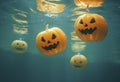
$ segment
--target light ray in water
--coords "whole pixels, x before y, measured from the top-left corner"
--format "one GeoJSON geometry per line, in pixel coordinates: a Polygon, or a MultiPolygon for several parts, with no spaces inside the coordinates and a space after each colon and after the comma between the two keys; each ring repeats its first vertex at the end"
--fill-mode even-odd
{"type": "Polygon", "coordinates": [[[21,27],[19,27],[14,24],[13,27],[13,31],[19,34],[26,34],[28,32],[28,28],[23,27],[25,28],[21,27]]]}
{"type": "Polygon", "coordinates": [[[25,20],[23,20],[19,19],[12,15],[12,18],[17,22],[21,24],[27,24],[29,23],[25,20]]]}
{"type": "Polygon", "coordinates": [[[28,16],[26,14],[22,13],[16,13],[19,15],[26,18],[28,16]]]}
{"type": "Polygon", "coordinates": [[[76,15],[80,15],[85,14],[88,12],[80,11],[74,11],[72,15],[72,16],[76,15]]]}
{"type": "Polygon", "coordinates": [[[73,52],[79,52],[79,53],[84,50],[85,50],[86,46],[86,44],[85,46],[86,42],[81,41],[80,37],[79,39],[75,31],[71,32],[71,40],[78,41],[76,42],[71,43],[71,47],[73,52]]]}
{"type": "Polygon", "coordinates": [[[76,42],[72,43],[72,44],[71,48],[72,46],[72,51],[75,52],[79,52],[85,50],[86,47],[85,42],[76,42]]]}
{"type": "Polygon", "coordinates": [[[42,0],[37,0],[37,8],[38,10],[43,12],[46,13],[56,13],[54,14],[60,13],[64,11],[65,5],[63,4],[58,4],[54,3],[44,0],[40,1],[42,0]]]}
{"type": "Polygon", "coordinates": [[[34,9],[30,8],[29,8],[31,12],[36,13],[34,9]]]}
{"type": "Polygon", "coordinates": [[[71,40],[80,40],[80,39],[77,35],[75,31],[74,31],[72,32],[71,33],[71,40]]]}
{"type": "Polygon", "coordinates": [[[27,12],[17,9],[14,9],[14,10],[22,13],[26,13],[27,15],[27,12]]]}

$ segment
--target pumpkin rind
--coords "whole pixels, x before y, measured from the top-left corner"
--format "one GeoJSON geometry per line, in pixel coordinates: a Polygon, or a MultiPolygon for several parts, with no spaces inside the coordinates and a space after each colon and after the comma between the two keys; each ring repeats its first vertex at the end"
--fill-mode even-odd
{"type": "Polygon", "coordinates": [[[11,44],[12,48],[16,53],[20,54],[25,53],[28,47],[27,43],[25,41],[21,40],[14,40],[11,44]]]}
{"type": "Polygon", "coordinates": [[[70,60],[70,63],[73,67],[78,68],[82,68],[86,66],[87,64],[87,58],[83,55],[79,54],[75,54],[77,55],[72,56],[70,60]]]}
{"type": "Polygon", "coordinates": [[[39,33],[38,34],[36,37],[36,47],[43,53],[47,55],[53,55],[58,53],[64,50],[66,46],[66,36],[63,31],[59,28],[55,27],[52,28],[44,31],[43,31],[39,33]],[[44,40],[42,42],[41,39],[43,36],[44,40]]]}
{"type": "Polygon", "coordinates": [[[75,31],[79,38],[84,41],[100,41],[104,39],[107,33],[108,29],[108,27],[106,21],[103,16],[96,14],[92,14],[89,13],[82,15],[77,18],[75,22],[75,26],[74,24],[75,31]],[[81,19],[83,22],[83,24],[81,24],[81,19]]]}

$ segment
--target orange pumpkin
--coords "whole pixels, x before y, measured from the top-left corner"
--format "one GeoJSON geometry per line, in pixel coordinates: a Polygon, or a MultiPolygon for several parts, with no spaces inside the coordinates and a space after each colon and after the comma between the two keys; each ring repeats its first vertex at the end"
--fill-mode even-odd
{"type": "Polygon", "coordinates": [[[75,27],[75,31],[77,35],[81,40],[86,41],[99,41],[103,40],[107,33],[108,29],[106,21],[103,16],[96,14],[92,14],[88,13],[80,16],[76,19],[74,27],[75,27]]]}
{"type": "Polygon", "coordinates": [[[96,7],[101,5],[102,4],[104,0],[74,0],[74,3],[78,6],[80,6],[82,4],[89,5],[91,7],[96,6],[96,7]]]}
{"type": "Polygon", "coordinates": [[[66,48],[66,36],[64,32],[59,28],[58,27],[54,27],[50,29],[49,30],[47,25],[46,28],[47,26],[46,30],[41,32],[37,34],[36,39],[36,47],[43,53],[47,55],[53,55],[58,53],[62,51],[66,48]]]}

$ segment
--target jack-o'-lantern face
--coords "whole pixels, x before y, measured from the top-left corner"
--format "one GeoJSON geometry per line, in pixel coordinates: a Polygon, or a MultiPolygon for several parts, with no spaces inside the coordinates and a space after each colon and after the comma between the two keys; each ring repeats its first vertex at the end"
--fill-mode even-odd
{"type": "Polygon", "coordinates": [[[86,35],[89,34],[93,34],[97,29],[96,25],[96,21],[94,17],[91,18],[91,19],[85,22],[85,20],[83,19],[80,20],[79,23],[81,27],[80,29],[79,27],[79,32],[82,34],[86,35]]]}
{"type": "Polygon", "coordinates": [[[56,54],[59,52],[64,50],[66,46],[66,36],[62,30],[56,27],[50,29],[48,29],[42,32],[38,33],[38,34],[36,38],[36,45],[39,50],[43,53],[47,55],[51,55],[56,54]]]}
{"type": "Polygon", "coordinates": [[[107,25],[105,19],[101,16],[97,14],[87,14],[83,15],[77,18],[75,24],[75,30],[79,38],[83,40],[84,41],[99,41],[103,39],[106,35],[107,31],[107,25]]]}
{"type": "Polygon", "coordinates": [[[74,55],[71,59],[70,62],[72,65],[73,66],[77,68],[85,67],[87,63],[87,59],[84,55],[76,54],[78,55],[74,55]]]}
{"type": "Polygon", "coordinates": [[[27,50],[28,46],[26,42],[22,40],[14,40],[11,45],[13,49],[16,53],[23,53],[27,50]]]}
{"type": "Polygon", "coordinates": [[[49,37],[47,36],[43,36],[45,35],[41,36],[41,43],[44,45],[40,46],[45,50],[51,50],[59,47],[59,44],[60,42],[58,38],[58,35],[57,35],[53,33],[49,33],[49,37]]]}

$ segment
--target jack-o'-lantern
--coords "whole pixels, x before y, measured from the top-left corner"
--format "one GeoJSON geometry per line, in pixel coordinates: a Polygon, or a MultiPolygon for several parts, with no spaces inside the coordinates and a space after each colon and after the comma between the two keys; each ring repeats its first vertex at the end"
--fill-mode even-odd
{"type": "Polygon", "coordinates": [[[99,41],[103,40],[107,33],[108,29],[106,21],[103,16],[96,14],[92,14],[88,13],[80,16],[76,19],[74,27],[75,27],[75,31],[77,35],[81,40],[86,41],[99,41]]]}
{"type": "Polygon", "coordinates": [[[82,68],[86,66],[87,64],[87,58],[83,55],[79,54],[75,54],[77,55],[72,56],[70,60],[71,65],[76,68],[82,68]]]}
{"type": "Polygon", "coordinates": [[[56,27],[55,27],[48,29],[48,25],[46,25],[46,30],[41,32],[37,34],[36,39],[36,46],[43,54],[51,56],[49,55],[53,55],[58,53],[62,51],[66,48],[66,35],[65,34],[60,28],[56,27]]]}
{"type": "Polygon", "coordinates": [[[98,7],[102,4],[104,0],[74,0],[74,2],[77,6],[88,5],[90,6],[88,7],[98,7]]]}
{"type": "Polygon", "coordinates": [[[21,54],[26,52],[26,51],[28,47],[27,43],[25,41],[21,40],[14,40],[11,45],[13,50],[17,53],[21,54]]]}

